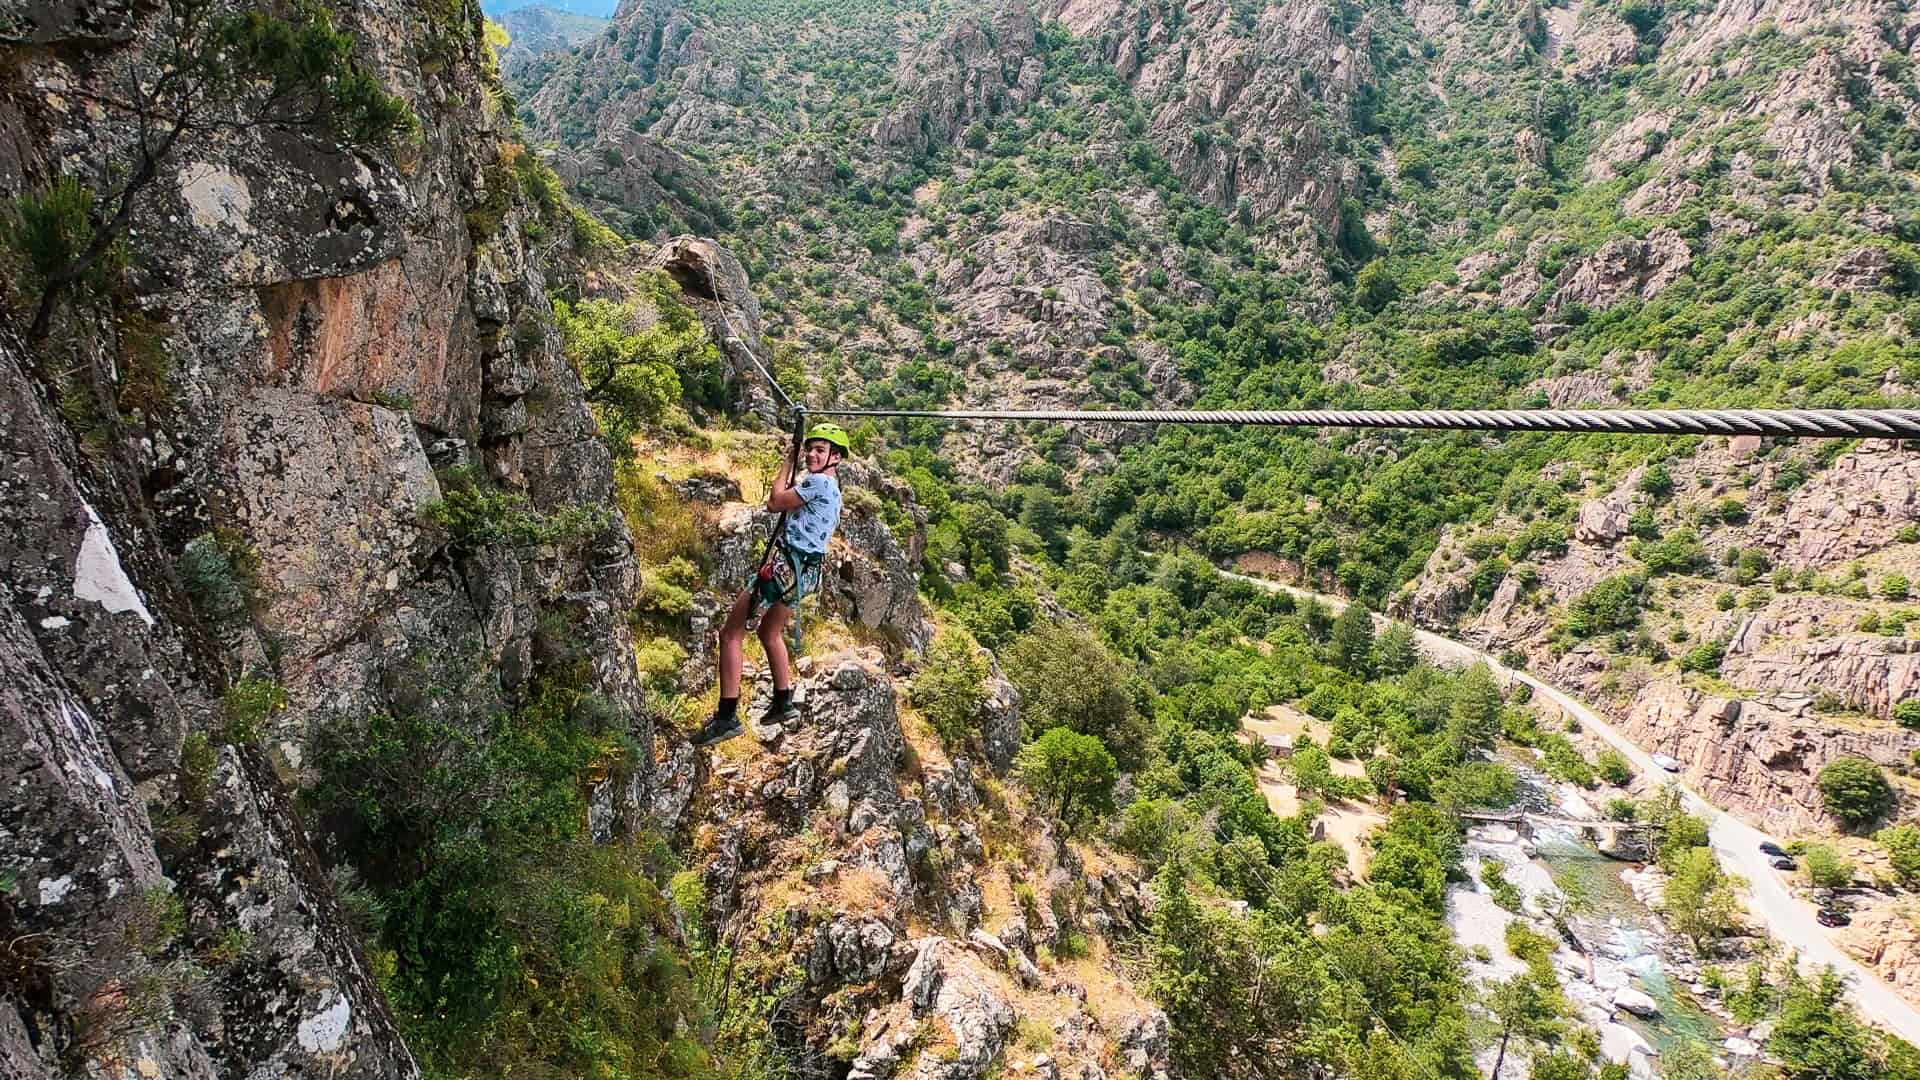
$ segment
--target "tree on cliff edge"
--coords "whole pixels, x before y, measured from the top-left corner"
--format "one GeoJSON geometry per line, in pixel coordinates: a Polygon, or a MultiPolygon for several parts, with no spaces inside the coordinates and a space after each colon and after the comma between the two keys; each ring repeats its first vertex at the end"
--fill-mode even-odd
{"type": "Polygon", "coordinates": [[[104,292],[124,262],[124,241],[140,198],[159,180],[166,160],[184,143],[197,136],[265,128],[302,132],[326,132],[354,146],[383,145],[418,123],[406,102],[386,93],[379,80],[356,59],[354,37],[336,28],[329,12],[315,0],[298,0],[286,18],[256,10],[234,10],[219,0],[167,0],[150,24],[150,36],[115,88],[73,93],[132,126],[130,145],[114,147],[98,171],[106,190],[97,191],[72,178],[61,178],[45,194],[22,197],[6,225],[5,238],[24,260],[26,288],[39,291],[30,333],[35,341],[45,338],[58,303],[67,295],[104,292]]]}

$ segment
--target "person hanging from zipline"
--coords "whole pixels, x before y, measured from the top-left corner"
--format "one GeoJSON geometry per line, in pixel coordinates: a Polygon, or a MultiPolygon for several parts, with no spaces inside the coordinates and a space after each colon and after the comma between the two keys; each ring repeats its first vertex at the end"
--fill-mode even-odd
{"type": "Polygon", "coordinates": [[[817,589],[827,546],[838,524],[843,502],[835,470],[850,453],[849,437],[839,425],[822,422],[808,430],[803,445],[805,475],[794,482],[795,460],[784,461],[766,503],[767,510],[781,514],[753,580],[738,594],[720,634],[719,665],[720,696],[717,711],[690,739],[695,747],[710,746],[743,734],[738,712],[742,681],[744,639],[749,625],[758,616],[757,634],[764,648],[772,674],[773,697],[762,723],[781,723],[795,716],[790,659],[783,634],[797,604],[817,589]]]}

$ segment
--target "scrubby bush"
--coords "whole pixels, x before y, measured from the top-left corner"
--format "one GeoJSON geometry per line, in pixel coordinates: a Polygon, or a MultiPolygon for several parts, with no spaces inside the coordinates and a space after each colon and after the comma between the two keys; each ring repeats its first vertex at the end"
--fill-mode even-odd
{"type": "Polygon", "coordinates": [[[1920,827],[1912,824],[1899,824],[1881,830],[1875,834],[1875,840],[1888,851],[1890,865],[1903,883],[1910,887],[1920,884],[1920,827]]]}
{"type": "MultiPolygon", "coordinates": [[[[328,717],[314,734],[314,784],[301,795],[311,820],[326,827],[332,857],[343,859],[373,893],[371,959],[409,1043],[433,1075],[683,1075],[706,1067],[706,1050],[676,1027],[678,1019],[698,1012],[670,901],[658,886],[674,870],[663,847],[644,839],[596,843],[587,828],[589,780],[632,767],[625,731],[593,731],[575,692],[551,682],[534,688],[529,706],[511,713],[476,710],[446,686],[450,665],[421,658],[417,676],[427,704],[418,711],[328,717]],[[565,1019],[558,1034],[526,1022],[531,1015],[565,1019]]],[[[682,878],[675,891],[695,948],[703,942],[702,890],[682,878]]]]}
{"type": "Polygon", "coordinates": [[[1818,773],[1816,784],[1821,793],[1825,809],[1844,825],[1851,828],[1871,823],[1893,808],[1895,800],[1893,791],[1880,767],[1862,758],[1844,757],[1830,762],[1818,773]]]}
{"type": "Polygon", "coordinates": [[[912,685],[911,701],[948,746],[963,746],[975,735],[981,709],[987,698],[985,683],[990,674],[988,663],[972,636],[958,626],[948,626],[941,629],[912,685]]]}
{"type": "Polygon", "coordinates": [[[1610,747],[1602,750],[1595,758],[1595,769],[1599,776],[1608,783],[1618,787],[1623,787],[1632,782],[1635,775],[1625,756],[1610,747]]]}
{"type": "Polygon", "coordinates": [[[1620,630],[1630,630],[1639,624],[1644,582],[1636,577],[1618,575],[1604,579],[1581,595],[1569,606],[1565,629],[1576,638],[1585,638],[1620,630]]]}
{"type": "Polygon", "coordinates": [[[1678,663],[1682,671],[1713,675],[1718,674],[1725,655],[1726,645],[1724,641],[1701,642],[1683,655],[1678,663]]]}
{"type": "Polygon", "coordinates": [[[1801,859],[1811,885],[1822,888],[1843,888],[1851,884],[1854,872],[1854,864],[1842,857],[1832,846],[1819,843],[1810,843],[1805,846],[1801,853],[1801,859]]]}

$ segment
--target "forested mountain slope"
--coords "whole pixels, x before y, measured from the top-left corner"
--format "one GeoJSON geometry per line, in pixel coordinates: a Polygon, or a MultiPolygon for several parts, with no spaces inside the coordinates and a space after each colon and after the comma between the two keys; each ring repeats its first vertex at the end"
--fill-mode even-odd
{"type": "MultiPolygon", "coordinates": [[[[710,226],[742,254],[785,378],[819,403],[937,405],[1770,406],[1915,404],[1917,50],[1920,19],[1902,3],[1646,2],[1622,3],[773,3],[628,3],[611,33],[522,81],[523,115],[585,198],[639,235],[710,226]]],[[[1731,808],[1786,833],[1845,826],[1818,781],[1841,758],[1871,761],[1907,804],[1917,681],[1905,603],[1920,562],[1915,464],[1892,446],[1602,437],[1107,430],[1095,426],[949,429],[913,424],[877,433],[934,514],[930,584],[991,644],[1034,617],[1023,584],[974,572],[981,528],[1004,518],[1020,544],[1045,550],[1118,638],[1146,613],[1098,587],[1115,542],[1159,535],[1470,633],[1589,695],[1731,808]]]]}
{"type": "MultiPolygon", "coordinates": [[[[1894,6],[1389,4],[641,0],[571,50],[531,56],[505,81],[475,0],[77,1],[0,9],[0,539],[0,777],[0,1073],[28,1077],[345,1075],[818,1078],[1468,1077],[1496,1062],[1568,1079],[1652,1068],[1601,997],[1568,997],[1583,950],[1566,904],[1515,911],[1499,950],[1462,948],[1446,921],[1452,892],[1520,899],[1465,844],[1459,811],[1511,805],[1526,782],[1607,791],[1610,810],[1653,823],[1684,943],[1744,971],[1696,989],[1787,1076],[1920,1075],[1912,1048],[1864,1027],[1838,988],[1775,961],[1743,923],[1699,823],[1623,763],[1595,759],[1484,670],[1425,664],[1406,631],[1219,577],[1188,545],[1482,633],[1633,708],[1658,699],[1725,762],[1729,798],[1845,750],[1904,767],[1914,703],[1902,608],[1915,554],[1913,465],[1896,449],[1581,439],[862,425],[800,672],[802,717],[703,752],[686,743],[712,692],[714,625],[763,548],[765,487],[785,446],[746,350],[815,402],[1529,404],[1613,400],[1775,404],[1903,401],[1912,372],[1908,16],[1894,6]],[[1862,687],[1784,709],[1792,680],[1862,687]],[[1257,717],[1286,717],[1301,738],[1268,748],[1257,717]]],[[[1900,817],[1899,794],[1874,767],[1815,808],[1791,789],[1796,821],[1864,830],[1900,817]]],[[[1920,878],[1920,832],[1883,834],[1886,884],[1920,878]]],[[[1714,1076],[1716,1048],[1695,1039],[1660,1064],[1671,1076],[1714,1076]]]]}

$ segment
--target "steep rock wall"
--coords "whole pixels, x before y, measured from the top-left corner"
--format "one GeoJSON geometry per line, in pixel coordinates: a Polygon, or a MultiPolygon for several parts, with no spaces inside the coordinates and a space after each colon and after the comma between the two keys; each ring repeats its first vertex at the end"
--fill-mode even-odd
{"type": "MultiPolygon", "coordinates": [[[[193,133],[167,156],[131,218],[129,270],[111,297],[63,306],[46,341],[24,344],[18,281],[0,335],[1,456],[0,724],[11,747],[0,811],[0,906],[11,980],[0,994],[0,1074],[49,1078],[82,1068],[183,1077],[290,1075],[417,1076],[420,1070],[401,1041],[288,789],[302,781],[312,726],[329,716],[418,707],[432,678],[478,705],[511,705],[552,670],[536,629],[543,619],[563,619],[587,660],[587,688],[619,706],[642,747],[651,743],[624,617],[638,583],[630,536],[618,514],[600,514],[578,539],[512,551],[455,537],[429,519],[448,467],[466,465],[537,516],[609,504],[613,467],[552,324],[546,278],[516,179],[475,8],[358,0],[336,6],[368,69],[417,113],[420,128],[391,151],[349,150],[313,133],[254,128],[193,133]],[[216,619],[185,573],[188,545],[234,552],[251,601],[216,619]],[[222,694],[243,676],[278,686],[256,730],[237,731],[222,694]],[[134,371],[152,374],[151,394],[127,392],[134,371]],[[498,677],[462,680],[466,666],[498,677]]],[[[0,195],[36,191],[64,173],[104,191],[131,151],[132,121],[109,106],[80,107],[152,65],[158,29],[151,12],[82,2],[35,11],[0,74],[0,195]]],[[[652,796],[649,754],[605,782],[602,798],[631,826],[652,796]]]]}

